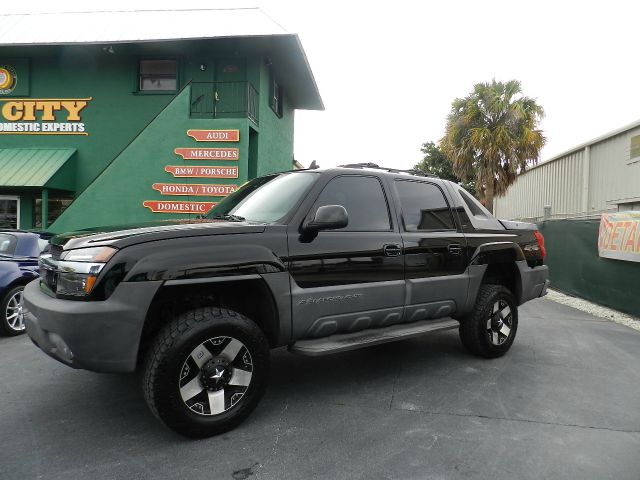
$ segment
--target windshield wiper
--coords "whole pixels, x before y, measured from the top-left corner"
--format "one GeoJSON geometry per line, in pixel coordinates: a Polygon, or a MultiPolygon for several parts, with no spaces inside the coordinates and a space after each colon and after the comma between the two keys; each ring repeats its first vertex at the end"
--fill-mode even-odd
{"type": "Polygon", "coordinates": [[[245,221],[245,218],[241,216],[230,214],[223,214],[221,215],[217,215],[210,218],[214,219],[218,219],[232,221],[241,222],[245,221]]]}

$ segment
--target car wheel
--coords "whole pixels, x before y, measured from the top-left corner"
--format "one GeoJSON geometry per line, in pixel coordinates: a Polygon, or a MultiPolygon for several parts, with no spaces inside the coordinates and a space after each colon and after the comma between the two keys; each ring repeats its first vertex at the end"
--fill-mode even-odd
{"type": "Polygon", "coordinates": [[[462,343],[472,353],[487,358],[495,358],[504,355],[510,348],[516,336],[518,321],[517,303],[512,293],[502,285],[482,285],[478,294],[475,306],[471,314],[460,322],[459,332],[462,343]]]}
{"type": "Polygon", "coordinates": [[[146,400],[153,413],[168,427],[181,434],[195,438],[207,437],[230,430],[243,421],[257,405],[267,386],[269,366],[269,345],[262,331],[253,321],[231,310],[213,307],[202,307],[181,314],[162,329],[148,352],[143,373],[143,389],[146,400]]]}
{"type": "Polygon", "coordinates": [[[17,286],[8,291],[1,301],[0,308],[0,333],[6,336],[15,336],[23,334],[25,330],[23,304],[22,300],[23,286],[17,286]]]}

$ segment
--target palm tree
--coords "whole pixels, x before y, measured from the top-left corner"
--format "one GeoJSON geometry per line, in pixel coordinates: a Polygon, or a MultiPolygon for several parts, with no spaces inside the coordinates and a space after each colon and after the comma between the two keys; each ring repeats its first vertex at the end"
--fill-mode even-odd
{"type": "Polygon", "coordinates": [[[473,172],[477,172],[476,192],[487,208],[493,212],[493,196],[503,196],[510,185],[514,183],[518,175],[538,162],[540,150],[546,144],[546,139],[537,125],[544,115],[543,108],[537,104],[536,100],[522,95],[521,85],[519,81],[513,80],[503,83],[494,80],[490,83],[478,83],[467,97],[453,100],[451,111],[447,118],[447,123],[444,137],[440,140],[440,148],[453,164],[455,174],[465,181],[473,172]]]}

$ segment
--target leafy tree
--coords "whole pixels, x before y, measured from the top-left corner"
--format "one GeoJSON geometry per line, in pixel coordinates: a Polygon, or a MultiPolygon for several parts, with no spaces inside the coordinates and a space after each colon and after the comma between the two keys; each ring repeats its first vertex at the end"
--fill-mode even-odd
{"type": "Polygon", "coordinates": [[[452,162],[446,156],[434,142],[427,142],[422,145],[421,150],[424,155],[424,159],[414,166],[415,169],[426,173],[434,174],[443,179],[452,181],[459,184],[473,195],[475,192],[475,187],[476,177],[475,172],[470,172],[469,176],[467,181],[463,182],[454,174],[452,162]]]}
{"type": "Polygon", "coordinates": [[[454,174],[466,181],[473,172],[477,172],[476,191],[487,208],[492,212],[494,196],[504,196],[510,185],[514,183],[519,174],[538,162],[540,150],[547,141],[538,125],[544,114],[543,108],[532,98],[523,96],[520,81],[514,80],[503,83],[494,80],[490,83],[480,83],[475,85],[472,92],[467,97],[455,99],[447,119],[445,135],[440,142],[440,148],[452,162],[454,174]]]}

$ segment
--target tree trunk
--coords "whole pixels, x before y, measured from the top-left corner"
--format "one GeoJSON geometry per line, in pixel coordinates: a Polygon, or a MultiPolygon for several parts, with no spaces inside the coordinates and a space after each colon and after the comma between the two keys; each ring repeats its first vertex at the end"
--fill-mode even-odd
{"type": "Polygon", "coordinates": [[[485,191],[485,206],[489,211],[489,212],[493,214],[494,213],[493,209],[494,191],[494,180],[491,178],[487,183],[485,191]]]}

